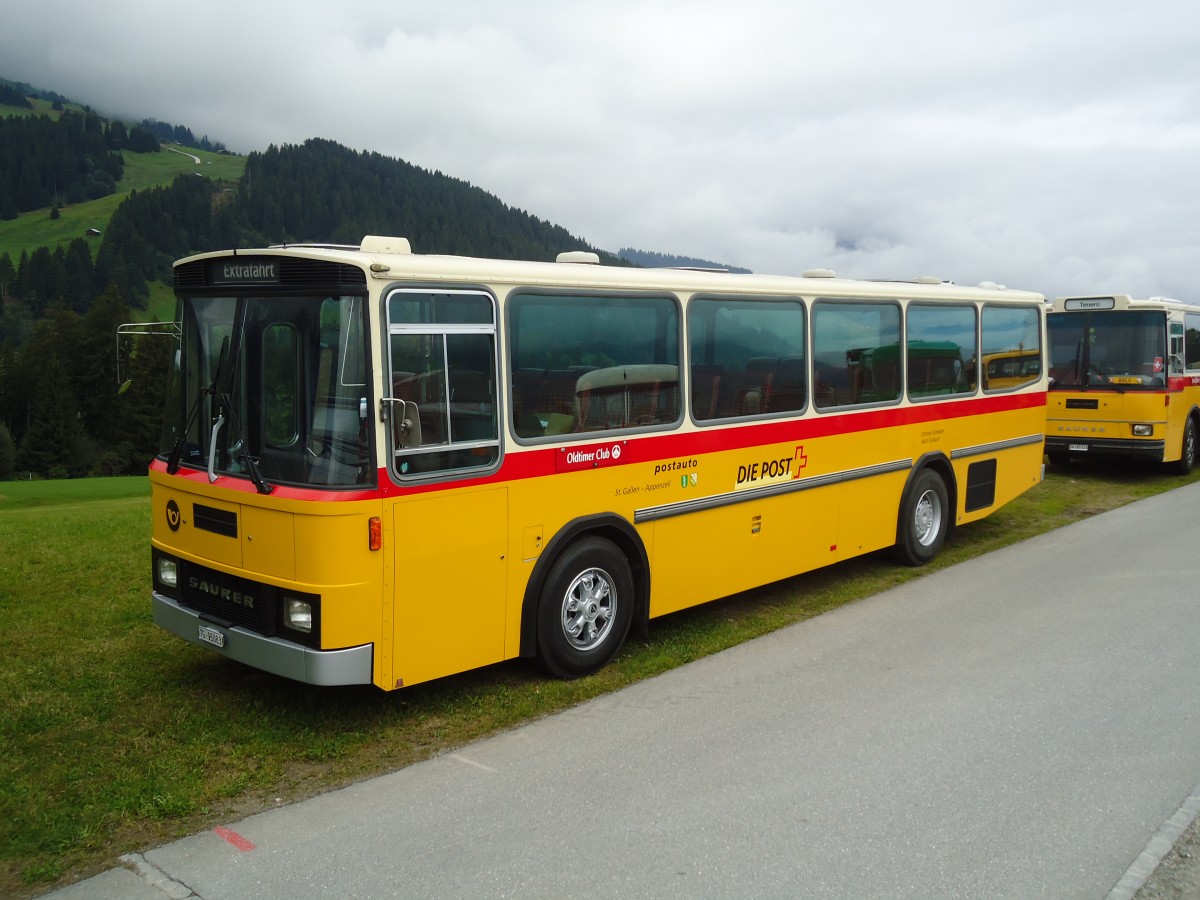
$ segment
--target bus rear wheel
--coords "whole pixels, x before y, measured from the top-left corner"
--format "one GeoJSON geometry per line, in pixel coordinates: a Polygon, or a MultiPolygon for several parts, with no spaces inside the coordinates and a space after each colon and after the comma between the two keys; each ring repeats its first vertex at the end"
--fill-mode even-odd
{"type": "Polygon", "coordinates": [[[933,469],[925,469],[918,473],[906,492],[901,505],[897,539],[894,554],[900,562],[912,566],[920,566],[932,560],[940,550],[948,533],[950,513],[947,488],[941,476],[933,469]]]}
{"type": "Polygon", "coordinates": [[[587,537],[573,544],[562,553],[550,569],[540,596],[537,627],[539,655],[546,669],[559,678],[577,678],[598,671],[614,657],[627,635],[632,618],[634,599],[633,578],[626,558],[611,541],[596,537],[587,537]]]}

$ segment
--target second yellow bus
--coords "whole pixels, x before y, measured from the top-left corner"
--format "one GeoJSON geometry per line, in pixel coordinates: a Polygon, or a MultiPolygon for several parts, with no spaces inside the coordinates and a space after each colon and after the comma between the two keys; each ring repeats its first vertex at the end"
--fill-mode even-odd
{"type": "Polygon", "coordinates": [[[1046,451],[1052,463],[1065,464],[1074,459],[1117,457],[1164,463],[1183,475],[1191,472],[1195,462],[1197,435],[1200,428],[1200,309],[1175,300],[1156,298],[1140,300],[1121,294],[1106,296],[1059,297],[1047,317],[1051,374],[1047,406],[1046,451]]]}

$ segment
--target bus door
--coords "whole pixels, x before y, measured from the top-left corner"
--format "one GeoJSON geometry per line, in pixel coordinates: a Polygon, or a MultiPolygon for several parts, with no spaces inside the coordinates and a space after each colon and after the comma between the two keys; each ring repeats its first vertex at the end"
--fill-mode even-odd
{"type": "Polygon", "coordinates": [[[408,685],[497,662],[505,658],[508,497],[504,487],[478,490],[448,491],[398,500],[392,510],[395,555],[392,633],[392,683],[408,685]]]}
{"type": "Polygon", "coordinates": [[[500,661],[506,657],[505,636],[508,511],[507,488],[480,486],[475,479],[495,471],[500,461],[495,305],[490,295],[480,292],[395,290],[388,296],[388,397],[385,402],[388,424],[389,471],[400,489],[392,507],[392,542],[394,547],[393,604],[385,613],[385,633],[391,633],[391,683],[407,685],[500,661]]]}

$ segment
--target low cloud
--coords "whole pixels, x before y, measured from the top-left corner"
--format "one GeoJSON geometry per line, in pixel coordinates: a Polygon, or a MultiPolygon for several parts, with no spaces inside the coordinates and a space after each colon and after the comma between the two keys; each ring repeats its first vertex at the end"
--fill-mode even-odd
{"type": "Polygon", "coordinates": [[[217,0],[197,6],[129,1],[101,7],[45,0],[34,9],[9,11],[0,43],[1,75],[56,90],[110,115],[168,120],[244,152],[319,136],[398,158],[466,180],[607,250],[630,246],[786,274],[821,265],[861,278],[935,275],[966,283],[989,280],[1048,293],[1116,291],[1200,301],[1194,263],[1200,183],[1200,24],[1189,2],[1017,2],[984,8],[934,2],[892,3],[609,3],[596,7],[528,0],[503,4],[309,0],[282,7],[217,0]]]}

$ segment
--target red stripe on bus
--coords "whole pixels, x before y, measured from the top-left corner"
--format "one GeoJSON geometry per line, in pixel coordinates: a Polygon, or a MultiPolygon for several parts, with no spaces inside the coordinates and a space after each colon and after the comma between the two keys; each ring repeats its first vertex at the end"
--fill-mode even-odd
{"type": "MultiPolygon", "coordinates": [[[[593,439],[574,440],[565,444],[506,453],[499,470],[479,478],[461,478],[414,484],[394,484],[384,466],[378,470],[379,489],[326,490],[277,484],[271,496],[280,499],[334,502],[361,501],[512,482],[556,474],[559,455],[588,448],[621,446],[620,460],[605,464],[612,467],[649,463],[670,458],[746,449],[769,444],[793,442],[975,416],[1042,407],[1047,404],[1044,391],[979,397],[963,400],[821,414],[804,418],[735,423],[727,427],[713,426],[694,431],[643,435],[596,432],[593,439]]],[[[249,479],[220,476],[214,486],[252,494],[256,489],[249,479]]],[[[208,486],[208,472],[181,468],[174,477],[208,486]]],[[[150,464],[153,471],[166,472],[165,462],[157,458],[150,464]]],[[[586,465],[573,470],[587,471],[586,465]]]]}

